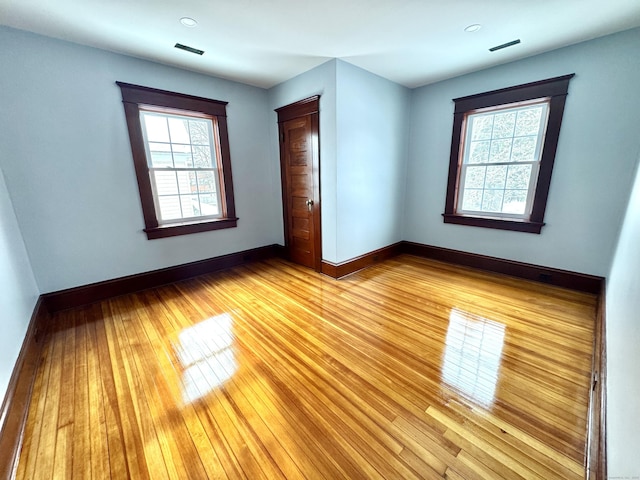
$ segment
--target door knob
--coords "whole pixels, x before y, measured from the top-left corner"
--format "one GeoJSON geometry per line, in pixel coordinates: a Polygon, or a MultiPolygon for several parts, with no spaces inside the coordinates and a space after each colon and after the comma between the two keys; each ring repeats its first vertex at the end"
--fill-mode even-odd
{"type": "Polygon", "coordinates": [[[308,208],[309,211],[312,211],[312,206],[314,205],[314,201],[312,199],[308,199],[306,202],[306,204],[308,208]]]}

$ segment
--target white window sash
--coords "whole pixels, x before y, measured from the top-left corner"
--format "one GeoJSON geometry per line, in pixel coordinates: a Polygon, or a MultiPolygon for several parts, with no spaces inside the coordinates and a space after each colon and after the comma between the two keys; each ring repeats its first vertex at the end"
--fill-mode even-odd
{"type": "MultiPolygon", "coordinates": [[[[219,171],[216,164],[220,154],[217,150],[218,141],[214,129],[214,119],[205,117],[182,115],[144,110],[140,110],[140,118],[147,162],[148,174],[150,179],[157,220],[159,225],[166,225],[180,223],[187,221],[196,221],[223,218],[223,213],[219,171]],[[212,164],[216,165],[208,168],[200,167],[153,167],[151,157],[150,142],[147,136],[146,126],[144,118],[145,115],[152,115],[165,118],[175,118],[188,120],[195,119],[208,122],[209,146],[211,152],[212,164]],[[181,218],[163,219],[160,204],[160,197],[173,196],[179,197],[189,195],[180,193],[179,185],[176,185],[178,193],[170,195],[159,195],[154,172],[214,172],[215,192],[210,193],[216,197],[219,213],[214,215],[185,216],[181,206],[183,202],[179,201],[181,218]]],[[[206,145],[171,141],[171,131],[168,131],[169,142],[151,142],[171,146],[175,145],[190,146],[208,146],[206,145]]],[[[199,206],[201,211],[200,191],[190,194],[198,197],[199,206]]],[[[169,149],[174,163],[173,149],[169,149]]]]}
{"type": "MultiPolygon", "coordinates": [[[[517,104],[506,105],[498,108],[494,107],[475,111],[467,114],[463,126],[463,134],[462,157],[460,162],[456,210],[459,214],[495,218],[529,220],[532,212],[540,165],[541,156],[547,128],[549,109],[548,99],[529,102],[521,102],[517,104]],[[494,162],[468,163],[472,132],[468,121],[475,116],[489,113],[494,114],[522,110],[535,105],[543,105],[544,107],[537,136],[534,156],[535,160],[527,162],[520,161],[508,162],[494,162]],[[517,166],[520,165],[531,165],[531,170],[526,199],[525,210],[523,214],[518,214],[498,212],[493,212],[482,210],[467,210],[463,208],[467,167],[510,166],[517,166]]],[[[477,190],[482,190],[483,198],[486,191],[491,190],[511,190],[506,188],[498,189],[487,189],[483,187],[477,190]]],[[[507,138],[514,139],[524,137],[515,135],[507,138]]]]}

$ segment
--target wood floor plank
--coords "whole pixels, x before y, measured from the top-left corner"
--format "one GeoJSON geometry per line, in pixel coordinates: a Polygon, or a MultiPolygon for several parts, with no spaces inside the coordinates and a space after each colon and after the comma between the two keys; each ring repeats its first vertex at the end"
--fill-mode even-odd
{"type": "Polygon", "coordinates": [[[595,314],[595,296],[402,255],[337,281],[280,259],[272,259],[54,314],[44,341],[43,359],[37,372],[17,478],[87,478],[332,479],[410,478],[576,480],[584,477],[584,458],[595,314]]]}
{"type": "Polygon", "coordinates": [[[135,324],[132,320],[121,315],[116,305],[112,305],[112,316],[116,346],[123,354],[123,365],[131,399],[130,409],[134,414],[135,422],[132,427],[136,436],[140,438],[142,446],[141,452],[149,477],[154,479],[168,478],[168,471],[162,452],[153,420],[153,416],[147,402],[144,387],[148,372],[139,369],[140,361],[139,355],[142,354],[143,348],[138,340],[135,324]]]}
{"type": "MultiPolygon", "coordinates": [[[[274,451],[268,452],[260,443],[255,441],[256,433],[254,429],[259,429],[263,436],[267,431],[264,425],[259,423],[251,413],[251,418],[247,417],[249,409],[243,414],[239,412],[237,403],[244,402],[240,395],[233,396],[228,391],[232,386],[227,384],[221,387],[220,391],[215,395],[217,411],[216,417],[226,416],[229,423],[236,427],[231,431],[236,441],[246,446],[254,461],[251,470],[254,475],[258,475],[255,465],[259,466],[259,478],[283,478],[283,473],[273,455],[286,464],[283,470],[287,471],[290,465],[282,455],[282,451],[277,451],[274,444],[274,451]]],[[[206,384],[200,394],[206,394],[212,385],[208,379],[206,384]]],[[[206,354],[200,353],[197,357],[201,359],[207,359],[206,354]]],[[[200,370],[200,365],[196,364],[188,368],[200,370]]],[[[217,369],[217,375],[225,374],[217,369]]],[[[196,375],[200,375],[206,372],[201,372],[196,375]]],[[[224,431],[229,431],[228,426],[224,431]]]]}
{"type": "MultiPolygon", "coordinates": [[[[204,422],[218,425],[217,429],[224,434],[223,442],[227,451],[239,465],[242,472],[249,478],[281,478],[283,474],[263,446],[255,442],[252,427],[243,416],[237,414],[232,400],[228,394],[224,380],[227,376],[213,354],[211,359],[207,355],[218,353],[215,343],[211,350],[202,352],[197,350],[193,356],[197,360],[193,364],[193,359],[186,361],[184,366],[181,360],[175,358],[174,362],[181,378],[181,384],[184,408],[189,409],[191,402],[199,402],[200,397],[205,397],[210,394],[210,399],[204,412],[204,422]],[[189,389],[190,382],[197,387],[195,399],[190,395],[184,396],[189,389]],[[214,359],[214,365],[207,365],[209,368],[202,372],[200,363],[209,361],[214,359]],[[206,376],[206,370],[210,375],[206,376]]],[[[171,304],[172,300],[164,300],[161,306],[169,314],[174,308],[171,304]]],[[[179,350],[183,347],[176,347],[177,343],[183,344],[181,340],[177,340],[174,344],[173,353],[179,350]]],[[[184,305],[180,305],[181,318],[186,309],[184,305]]],[[[194,352],[193,346],[187,342],[189,352],[194,352]]],[[[176,328],[183,324],[177,317],[176,328]]],[[[173,294],[170,298],[175,299],[180,297],[173,294]]],[[[200,317],[195,317],[203,320],[208,321],[200,317]]]]}
{"type": "MultiPolygon", "coordinates": [[[[109,472],[112,477],[131,478],[127,457],[127,452],[125,444],[123,431],[127,426],[122,420],[118,404],[120,398],[127,402],[126,396],[128,392],[124,390],[118,391],[116,377],[113,372],[119,369],[116,357],[112,357],[113,347],[109,345],[107,330],[110,318],[105,309],[107,305],[101,304],[97,313],[103,320],[96,322],[97,356],[100,367],[99,374],[102,389],[101,394],[104,413],[106,432],[106,440],[108,444],[109,457],[109,472]]],[[[137,451],[130,454],[137,456],[137,451]]]]}
{"type": "Polygon", "coordinates": [[[50,342],[46,342],[41,353],[43,359],[36,373],[29,413],[27,419],[27,424],[32,426],[29,432],[29,435],[25,435],[24,442],[18,465],[16,478],[34,478],[36,463],[36,458],[43,425],[43,419],[46,400],[46,393],[48,389],[48,382],[50,377],[52,358],[51,352],[52,346],[50,342]]]}
{"type": "Polygon", "coordinates": [[[92,479],[92,463],[90,458],[86,458],[87,453],[91,454],[91,437],[89,391],[89,385],[92,380],[89,377],[87,357],[87,346],[90,342],[87,335],[88,328],[80,313],[74,321],[70,334],[75,335],[75,363],[69,367],[74,370],[75,385],[73,385],[74,402],[73,417],[69,419],[74,425],[74,429],[72,437],[72,453],[71,457],[73,461],[72,470],[78,477],[92,479]]]}
{"type": "Polygon", "coordinates": [[[164,313],[156,309],[154,315],[149,316],[149,312],[136,296],[130,299],[131,303],[123,308],[126,311],[130,310],[136,313],[131,336],[136,337],[136,343],[141,345],[150,344],[151,348],[136,348],[139,365],[138,369],[145,388],[145,395],[149,411],[154,424],[159,446],[170,478],[196,478],[209,475],[214,479],[222,475],[222,467],[216,457],[206,435],[201,434],[201,423],[192,421],[194,414],[189,405],[183,412],[179,411],[183,404],[180,393],[179,375],[166,350],[166,339],[171,338],[172,327],[168,327],[169,323],[153,321],[153,319],[162,318],[164,313]],[[150,372],[149,365],[156,366],[150,372]],[[198,446],[203,450],[201,455],[198,446]]]}
{"type": "Polygon", "coordinates": [[[82,310],[84,323],[86,327],[87,335],[86,355],[88,382],[88,404],[90,443],[89,458],[87,462],[91,465],[91,474],[94,479],[110,477],[110,459],[104,403],[102,380],[99,357],[98,339],[96,331],[97,320],[95,316],[98,310],[95,304],[82,310]]]}
{"type": "Polygon", "coordinates": [[[62,362],[63,358],[64,342],[63,334],[59,332],[54,332],[55,339],[50,353],[51,357],[51,362],[48,380],[46,389],[43,393],[44,401],[44,407],[42,411],[42,416],[39,420],[41,426],[36,454],[34,460],[34,478],[41,476],[44,478],[52,478],[55,457],[59,409],[63,378],[62,362]]]}
{"type": "MultiPolygon", "coordinates": [[[[360,376],[372,382],[387,395],[392,396],[395,391],[400,392],[399,403],[404,403],[406,396],[412,397],[419,411],[424,409],[423,401],[425,394],[424,389],[429,389],[428,394],[436,396],[440,390],[439,382],[435,382],[425,375],[423,369],[434,369],[432,365],[426,364],[422,361],[414,361],[407,350],[403,349],[403,360],[398,360],[384,343],[378,341],[377,349],[372,356],[371,342],[375,341],[376,337],[365,330],[362,324],[353,328],[345,328],[345,323],[353,325],[348,319],[352,316],[353,308],[346,315],[346,320],[328,315],[328,308],[323,308],[325,315],[323,319],[328,333],[322,332],[317,343],[323,351],[331,354],[332,358],[341,362],[360,376]],[[407,363],[410,359],[414,363],[419,364],[417,369],[407,369],[407,363]],[[350,349],[345,351],[343,347],[345,343],[349,343],[350,349]],[[360,360],[364,358],[368,360],[364,363],[360,360]],[[379,375],[380,371],[384,372],[383,376],[379,375]],[[371,372],[378,373],[372,377],[371,372]]],[[[297,322],[310,330],[314,328],[312,323],[305,323],[305,311],[297,311],[292,305],[287,312],[293,310],[297,322]]],[[[277,309],[278,301],[263,298],[264,302],[270,302],[277,309]]],[[[278,300],[283,301],[288,297],[284,295],[278,300]]]]}
{"type": "Polygon", "coordinates": [[[362,470],[370,478],[379,478],[382,474],[376,469],[384,467],[381,458],[385,456],[384,446],[379,444],[379,440],[372,436],[361,423],[351,418],[348,403],[343,401],[336,406],[322,390],[327,385],[323,383],[317,383],[303,374],[304,368],[298,362],[289,363],[294,359],[281,356],[271,350],[270,355],[279,362],[288,364],[283,380],[297,385],[296,393],[303,402],[306,408],[318,413],[315,416],[317,420],[322,422],[328,429],[332,438],[340,443],[352,456],[362,470]],[[364,449],[373,454],[367,458],[363,453],[364,449]]]}
{"type": "Polygon", "coordinates": [[[116,400],[115,405],[115,414],[119,424],[123,451],[128,473],[132,478],[149,479],[150,475],[149,468],[145,461],[143,443],[135,407],[137,400],[137,393],[127,354],[119,343],[116,327],[119,320],[115,315],[108,301],[103,306],[103,313],[110,320],[105,325],[105,336],[112,367],[111,371],[113,376],[114,388],[113,396],[116,400]]]}
{"type": "Polygon", "coordinates": [[[581,478],[585,475],[580,465],[574,463],[574,469],[566,468],[570,460],[565,457],[559,462],[547,457],[544,453],[522,441],[515,436],[497,427],[469,408],[451,401],[450,406],[452,410],[465,416],[465,430],[469,430],[482,438],[486,438],[491,445],[533,471],[542,478],[552,478],[556,475],[568,480],[581,478]]]}
{"type": "MultiPolygon", "coordinates": [[[[315,464],[310,460],[315,457],[315,453],[308,448],[310,438],[304,439],[299,438],[295,423],[289,423],[283,414],[289,410],[290,406],[278,405],[274,402],[272,388],[265,389],[257,372],[254,368],[248,370],[242,375],[237,375],[230,379],[241,392],[242,396],[241,400],[246,408],[253,408],[260,419],[270,430],[271,443],[278,442],[300,469],[300,474],[306,477],[334,479],[334,474],[324,470],[322,463],[315,464]]],[[[207,303],[206,298],[196,302],[190,300],[194,298],[201,298],[196,291],[189,295],[185,295],[184,300],[189,302],[189,306],[201,316],[209,320],[226,312],[213,311],[206,307],[207,303]]],[[[250,360],[240,361],[241,365],[247,362],[253,365],[259,360],[254,356],[252,351],[249,347],[243,350],[242,355],[252,358],[250,360]]],[[[240,355],[238,349],[234,349],[234,355],[240,355]]],[[[230,366],[228,364],[224,370],[229,370],[230,366]]],[[[284,472],[288,477],[291,474],[284,472]]]]}
{"type": "MultiPolygon", "coordinates": [[[[74,431],[76,423],[75,403],[76,399],[76,388],[62,388],[60,390],[56,446],[53,470],[53,478],[66,478],[72,475],[74,465],[73,444],[74,431]]],[[[61,384],[68,382],[75,386],[80,379],[76,379],[77,351],[75,341],[76,335],[73,318],[70,317],[67,322],[68,328],[60,333],[63,344],[63,355],[61,360],[63,377],[61,384]]],[[[83,417],[84,412],[78,416],[83,417]]]]}

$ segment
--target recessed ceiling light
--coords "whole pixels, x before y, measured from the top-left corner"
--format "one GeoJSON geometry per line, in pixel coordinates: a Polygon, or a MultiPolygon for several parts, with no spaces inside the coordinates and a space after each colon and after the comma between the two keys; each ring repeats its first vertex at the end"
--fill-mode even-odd
{"type": "Polygon", "coordinates": [[[180,18],[180,23],[183,25],[187,27],[194,27],[196,26],[198,22],[194,19],[190,17],[184,17],[180,18]]]}
{"type": "Polygon", "coordinates": [[[466,32],[470,32],[468,33],[476,32],[482,28],[482,25],[478,24],[472,24],[463,29],[466,32]]]}

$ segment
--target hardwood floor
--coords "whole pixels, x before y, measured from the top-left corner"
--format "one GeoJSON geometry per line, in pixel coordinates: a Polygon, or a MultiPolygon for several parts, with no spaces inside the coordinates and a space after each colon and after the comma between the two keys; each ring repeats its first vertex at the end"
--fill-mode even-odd
{"type": "Polygon", "coordinates": [[[45,341],[43,359],[36,378],[17,478],[119,478],[374,479],[576,479],[583,478],[596,296],[460,268],[403,254],[339,281],[277,259],[245,266],[55,314],[45,341]]]}

